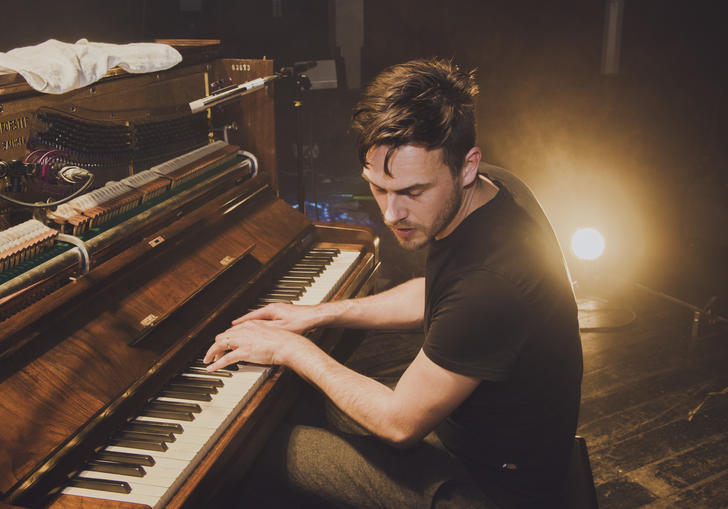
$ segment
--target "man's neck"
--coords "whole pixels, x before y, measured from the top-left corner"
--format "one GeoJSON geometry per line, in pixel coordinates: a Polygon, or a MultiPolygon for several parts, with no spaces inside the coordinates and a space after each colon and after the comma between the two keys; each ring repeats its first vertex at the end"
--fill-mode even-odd
{"type": "Polygon", "coordinates": [[[454,231],[461,222],[473,212],[493,199],[500,190],[491,180],[482,175],[478,175],[472,185],[464,190],[461,206],[453,219],[435,238],[439,240],[445,237],[454,231]]]}

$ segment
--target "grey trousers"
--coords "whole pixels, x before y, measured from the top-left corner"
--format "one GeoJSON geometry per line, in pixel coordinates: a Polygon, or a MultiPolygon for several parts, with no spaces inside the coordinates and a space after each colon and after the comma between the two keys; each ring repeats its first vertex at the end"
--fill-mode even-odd
{"type": "MultiPolygon", "coordinates": [[[[406,450],[395,449],[365,431],[341,412],[322,395],[311,388],[300,401],[287,420],[278,428],[265,447],[250,474],[245,478],[241,507],[274,507],[439,508],[492,508],[497,507],[479,489],[459,460],[449,453],[432,433],[416,446],[406,450]]],[[[392,386],[419,349],[416,337],[410,348],[395,348],[401,360],[394,360],[390,349],[384,371],[381,363],[363,357],[370,348],[349,363],[355,369],[392,386]]],[[[365,341],[378,341],[376,336],[365,341]]]]}
{"type": "Polygon", "coordinates": [[[246,484],[258,493],[265,493],[265,499],[255,496],[261,507],[290,507],[427,508],[431,507],[486,508],[496,507],[476,486],[460,462],[445,450],[433,434],[428,435],[421,443],[407,450],[397,450],[373,436],[344,433],[316,426],[284,424],[276,431],[256,464],[254,477],[246,479],[246,484]]]}

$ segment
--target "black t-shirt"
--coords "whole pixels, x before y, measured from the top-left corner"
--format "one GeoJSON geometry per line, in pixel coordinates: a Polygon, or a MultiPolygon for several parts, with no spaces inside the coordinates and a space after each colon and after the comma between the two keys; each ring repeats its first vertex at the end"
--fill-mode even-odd
{"type": "Polygon", "coordinates": [[[496,182],[500,189],[493,199],[472,213],[446,238],[433,242],[428,255],[426,270],[425,353],[432,361],[450,371],[482,379],[477,388],[436,430],[444,445],[458,456],[493,490],[503,490],[501,501],[517,498],[522,502],[552,495],[558,489],[565,470],[578,416],[582,370],[582,355],[575,302],[560,250],[547,221],[537,221],[517,204],[507,189],[496,182]]]}

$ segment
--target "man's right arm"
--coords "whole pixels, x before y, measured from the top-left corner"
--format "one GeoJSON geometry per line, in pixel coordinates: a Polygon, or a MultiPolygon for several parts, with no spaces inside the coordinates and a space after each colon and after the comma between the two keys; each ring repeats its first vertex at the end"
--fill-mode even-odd
{"type": "Polygon", "coordinates": [[[233,321],[233,326],[251,320],[266,320],[279,327],[299,333],[318,327],[337,327],[379,329],[411,329],[421,327],[423,322],[425,298],[425,278],[416,278],[383,292],[361,298],[330,302],[312,306],[303,306],[287,304],[272,304],[247,314],[233,321]]]}

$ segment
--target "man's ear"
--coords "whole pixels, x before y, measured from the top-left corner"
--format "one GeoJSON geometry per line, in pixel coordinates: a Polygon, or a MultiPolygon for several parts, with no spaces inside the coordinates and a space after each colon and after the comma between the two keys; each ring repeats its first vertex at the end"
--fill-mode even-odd
{"type": "Polygon", "coordinates": [[[466,187],[472,184],[477,177],[479,164],[482,156],[480,149],[478,147],[474,147],[466,154],[461,174],[462,186],[466,187]]]}

